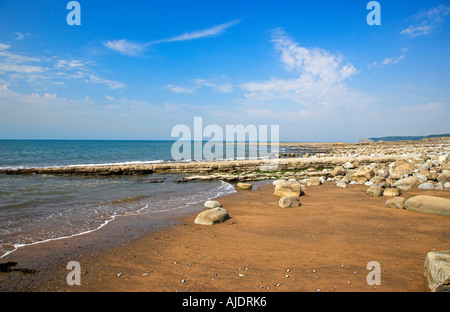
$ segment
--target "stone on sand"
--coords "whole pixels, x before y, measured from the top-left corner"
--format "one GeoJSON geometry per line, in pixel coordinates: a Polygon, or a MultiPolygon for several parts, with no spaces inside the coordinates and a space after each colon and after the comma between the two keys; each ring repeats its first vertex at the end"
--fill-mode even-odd
{"type": "Polygon", "coordinates": [[[385,189],[383,193],[383,196],[392,196],[394,197],[399,196],[403,193],[402,192],[400,189],[396,188],[389,187],[385,189]]]}
{"type": "Polygon", "coordinates": [[[223,222],[229,219],[229,215],[226,209],[217,207],[218,208],[214,208],[206,210],[205,210],[199,213],[194,221],[195,224],[204,225],[212,225],[223,222]]]}
{"type": "Polygon", "coordinates": [[[391,208],[404,209],[404,204],[406,200],[405,198],[401,197],[393,197],[395,198],[388,199],[385,203],[385,207],[391,208]]]}
{"type": "Polygon", "coordinates": [[[336,186],[342,188],[347,188],[348,186],[348,184],[344,181],[340,181],[336,183],[336,186]]]}
{"type": "Polygon", "coordinates": [[[312,178],[308,178],[306,182],[307,187],[312,186],[317,186],[322,184],[320,183],[322,183],[320,179],[315,177],[310,177],[312,178]]]}
{"type": "Polygon", "coordinates": [[[237,188],[239,188],[243,190],[247,190],[252,189],[252,184],[250,183],[239,182],[238,184],[237,182],[237,188]]]}
{"type": "Polygon", "coordinates": [[[379,197],[383,195],[383,189],[382,187],[377,185],[374,185],[370,187],[369,188],[365,193],[373,197],[379,197]]]}
{"type": "Polygon", "coordinates": [[[278,180],[273,184],[275,184],[275,188],[274,195],[279,196],[300,196],[301,190],[301,185],[298,181],[290,180],[289,181],[283,180],[278,180]]]}
{"type": "Polygon", "coordinates": [[[219,201],[209,200],[204,203],[204,208],[211,209],[219,207],[222,207],[222,205],[219,201]]]}
{"type": "Polygon", "coordinates": [[[435,196],[423,195],[419,195],[409,198],[405,203],[405,208],[408,210],[425,213],[441,215],[445,216],[450,217],[450,199],[435,196]]]}
{"type": "Polygon", "coordinates": [[[284,196],[282,197],[281,197],[278,203],[281,208],[289,208],[296,207],[300,206],[299,198],[296,196],[284,196]]]}
{"type": "Polygon", "coordinates": [[[424,276],[428,283],[429,288],[433,292],[450,292],[450,249],[445,251],[435,251],[429,252],[426,256],[424,264],[424,276]]]}

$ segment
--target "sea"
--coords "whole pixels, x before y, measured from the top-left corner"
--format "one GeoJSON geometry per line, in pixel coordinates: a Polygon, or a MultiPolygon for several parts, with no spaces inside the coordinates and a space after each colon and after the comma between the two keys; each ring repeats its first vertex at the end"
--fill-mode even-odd
{"type": "MultiPolygon", "coordinates": [[[[40,174],[26,175],[14,175],[0,174],[0,259],[23,246],[90,233],[106,226],[120,216],[132,214],[160,214],[177,210],[181,211],[196,204],[201,211],[204,201],[235,193],[235,185],[222,181],[217,181],[178,183],[183,174],[173,174],[168,173],[134,176],[111,176],[105,177],[83,176],[64,176],[40,174]]],[[[108,140],[0,140],[0,169],[96,165],[129,164],[174,162],[171,151],[174,141],[130,141],[108,140]]],[[[290,152],[282,146],[279,152],[290,152]]]]}

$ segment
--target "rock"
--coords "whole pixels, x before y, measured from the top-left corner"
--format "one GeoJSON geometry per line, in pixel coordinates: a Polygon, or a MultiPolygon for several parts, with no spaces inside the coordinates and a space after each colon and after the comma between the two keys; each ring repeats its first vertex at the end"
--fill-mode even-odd
{"type": "Polygon", "coordinates": [[[420,174],[416,174],[415,177],[421,181],[419,182],[426,182],[428,178],[427,177],[426,175],[419,173],[420,174]]]}
{"type": "Polygon", "coordinates": [[[408,163],[404,163],[395,167],[394,172],[398,174],[412,174],[414,170],[414,166],[408,163]]]}
{"type": "Polygon", "coordinates": [[[397,183],[397,180],[392,178],[388,178],[387,177],[386,182],[389,186],[392,186],[396,181],[397,183]]]}
{"type": "Polygon", "coordinates": [[[422,183],[418,185],[418,188],[421,189],[435,189],[435,185],[434,184],[430,182],[425,182],[427,183],[422,183]]]}
{"type": "Polygon", "coordinates": [[[344,163],[342,167],[346,169],[353,169],[354,167],[354,166],[351,162],[348,162],[344,163]]]}
{"type": "Polygon", "coordinates": [[[403,193],[402,192],[400,189],[396,188],[389,187],[385,189],[383,193],[383,196],[392,196],[394,197],[399,196],[403,193]]]}
{"type": "Polygon", "coordinates": [[[284,196],[282,197],[281,197],[278,203],[278,205],[282,208],[289,208],[296,207],[300,206],[300,202],[298,197],[296,196],[284,196]]]}
{"type": "Polygon", "coordinates": [[[443,187],[445,188],[443,189],[450,189],[450,182],[446,182],[448,183],[445,183],[443,187]]]}
{"type": "Polygon", "coordinates": [[[342,188],[347,188],[348,186],[348,184],[347,183],[343,181],[340,181],[336,183],[336,186],[342,188]]]}
{"type": "Polygon", "coordinates": [[[204,208],[211,209],[219,207],[222,207],[222,205],[219,201],[209,200],[204,203],[204,208]]]}
{"type": "Polygon", "coordinates": [[[378,177],[381,177],[385,179],[389,176],[389,172],[388,171],[384,169],[377,170],[377,173],[376,173],[378,177]]]}
{"type": "Polygon", "coordinates": [[[311,177],[313,178],[308,178],[306,182],[307,187],[312,186],[317,186],[322,184],[322,182],[319,178],[311,177]]]}
{"type": "Polygon", "coordinates": [[[205,210],[199,213],[194,221],[195,224],[204,225],[214,225],[214,224],[223,222],[229,219],[229,215],[226,209],[221,208],[217,207],[218,208],[214,208],[206,210],[205,210]]]}
{"type": "Polygon", "coordinates": [[[385,207],[391,208],[404,209],[404,204],[406,200],[405,198],[401,197],[395,197],[391,199],[388,199],[385,203],[385,207]]]}
{"type": "Polygon", "coordinates": [[[363,168],[351,174],[351,179],[359,183],[363,183],[367,181],[373,177],[374,173],[372,169],[368,168],[363,168]]]}
{"type": "Polygon", "coordinates": [[[373,185],[366,191],[366,195],[367,194],[373,197],[379,197],[383,195],[383,189],[382,187],[377,185],[373,185]]]}
{"type": "Polygon", "coordinates": [[[404,178],[399,180],[392,185],[402,190],[409,190],[416,187],[420,184],[420,181],[415,177],[407,177],[409,178],[404,178]]]}
{"type": "Polygon", "coordinates": [[[341,176],[345,175],[346,171],[345,170],[342,166],[338,166],[336,167],[335,167],[331,173],[332,176],[341,176]]]}
{"type": "Polygon", "coordinates": [[[441,215],[450,217],[450,199],[434,196],[422,195],[418,195],[420,196],[415,196],[408,199],[405,203],[405,208],[408,210],[425,213],[441,215]]]}
{"type": "Polygon", "coordinates": [[[446,169],[444,172],[437,177],[437,181],[443,183],[450,182],[450,171],[449,173],[446,169]]]}
{"type": "Polygon", "coordinates": [[[446,154],[447,155],[441,155],[438,157],[438,161],[441,163],[444,163],[449,161],[450,157],[450,155],[446,154]]]}
{"type": "Polygon", "coordinates": [[[250,183],[246,183],[241,182],[237,183],[237,188],[244,189],[242,190],[247,190],[252,189],[252,184],[250,183]]]}
{"type": "Polygon", "coordinates": [[[438,174],[437,173],[433,171],[434,172],[430,172],[428,176],[428,180],[437,181],[438,174]]]}
{"type": "Polygon", "coordinates": [[[450,249],[445,251],[435,251],[429,252],[426,256],[424,264],[424,276],[428,283],[428,287],[430,288],[431,292],[442,291],[450,292],[450,249]]]}
{"type": "Polygon", "coordinates": [[[275,188],[274,195],[279,196],[300,196],[301,192],[301,186],[299,182],[297,181],[292,181],[278,180],[276,181],[275,182],[275,188]]]}

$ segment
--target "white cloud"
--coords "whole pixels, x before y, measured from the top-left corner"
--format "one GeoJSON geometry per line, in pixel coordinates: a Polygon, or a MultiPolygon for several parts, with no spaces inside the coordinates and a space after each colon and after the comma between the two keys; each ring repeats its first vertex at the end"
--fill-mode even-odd
{"type": "Polygon", "coordinates": [[[412,17],[413,19],[417,20],[417,24],[410,25],[406,28],[401,30],[400,34],[413,38],[419,36],[427,35],[432,33],[437,27],[444,22],[446,18],[450,13],[450,6],[441,4],[441,5],[423,12],[419,13],[412,17]]]}
{"type": "Polygon", "coordinates": [[[144,44],[136,43],[131,42],[126,39],[121,39],[119,40],[107,41],[103,43],[104,46],[110,49],[118,52],[121,54],[129,56],[141,56],[145,49],[148,44],[144,44]]]}
{"type": "Polygon", "coordinates": [[[163,39],[151,42],[150,44],[154,44],[159,43],[168,42],[183,41],[197,39],[214,36],[218,35],[225,31],[227,29],[240,22],[239,20],[234,20],[229,22],[218,25],[207,29],[186,33],[169,38],[165,39],[163,39]]]}
{"type": "Polygon", "coordinates": [[[10,84],[18,81],[24,81],[33,86],[44,86],[44,81],[46,88],[51,85],[63,85],[65,80],[80,80],[89,83],[101,84],[105,85],[110,89],[117,89],[126,87],[123,83],[101,77],[93,68],[96,64],[90,60],[72,59],[67,60],[54,57],[41,57],[29,56],[10,51],[12,45],[0,43],[0,72],[2,75],[2,81],[8,81],[10,84]]]}
{"type": "Polygon", "coordinates": [[[0,63],[0,72],[10,72],[27,73],[44,72],[44,68],[40,66],[24,65],[10,64],[4,63],[0,63]]]}
{"type": "Polygon", "coordinates": [[[344,61],[344,57],[319,48],[307,48],[301,46],[286,35],[283,29],[277,29],[273,31],[272,38],[275,48],[280,54],[280,59],[288,71],[293,71],[300,75],[296,79],[285,79],[275,78],[262,82],[250,82],[240,85],[246,92],[246,97],[252,99],[261,100],[288,99],[300,104],[307,106],[318,106],[327,107],[348,101],[349,105],[355,93],[348,89],[344,81],[357,73],[356,68],[351,64],[344,61]]]}
{"type": "Polygon", "coordinates": [[[140,43],[132,42],[126,39],[114,40],[108,40],[102,44],[109,49],[116,51],[123,55],[132,56],[141,56],[147,47],[152,45],[169,42],[174,42],[191,40],[203,38],[208,37],[216,36],[222,33],[227,29],[240,22],[240,20],[234,20],[229,22],[218,25],[202,30],[190,32],[179,35],[172,37],[148,42],[144,43],[140,43]]]}

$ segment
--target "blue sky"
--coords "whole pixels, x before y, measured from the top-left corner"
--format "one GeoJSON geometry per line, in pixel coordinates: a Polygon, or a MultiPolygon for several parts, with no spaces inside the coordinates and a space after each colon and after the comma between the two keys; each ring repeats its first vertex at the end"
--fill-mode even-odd
{"type": "Polygon", "coordinates": [[[68,25],[66,19],[71,10],[66,9],[68,1],[49,1],[1,0],[0,5],[0,139],[171,139],[171,129],[178,124],[193,125],[194,116],[202,117],[204,126],[215,123],[225,129],[225,125],[279,125],[281,141],[354,142],[361,138],[391,135],[422,135],[450,132],[450,3],[446,1],[380,1],[381,25],[367,25],[366,18],[369,12],[366,1],[80,1],[81,25],[68,25]]]}

